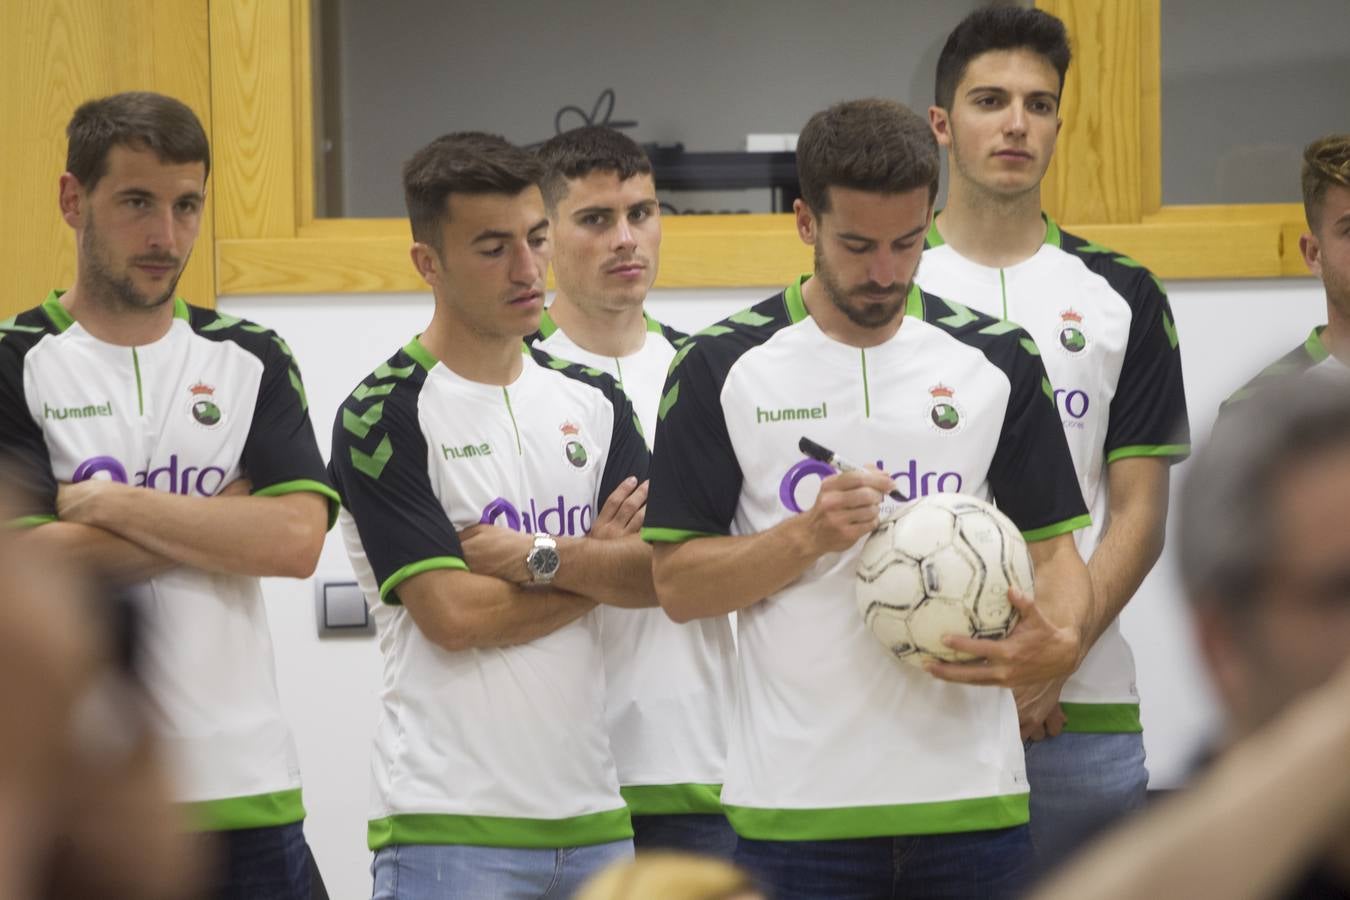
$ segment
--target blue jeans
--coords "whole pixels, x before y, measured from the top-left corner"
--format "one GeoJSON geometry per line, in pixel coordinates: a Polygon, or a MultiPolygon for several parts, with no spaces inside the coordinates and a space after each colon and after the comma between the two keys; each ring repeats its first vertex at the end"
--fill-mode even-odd
{"type": "Polygon", "coordinates": [[[215,900],[310,900],[312,885],[310,867],[310,853],[303,832],[303,822],[297,822],[287,825],[216,832],[210,835],[218,844],[223,856],[222,863],[205,894],[215,900]]]}
{"type": "Polygon", "coordinates": [[[373,900],[532,900],[539,898],[571,898],[588,878],[612,863],[633,858],[633,846],[630,839],[597,845],[556,849],[530,849],[451,845],[393,845],[377,850],[372,864],[373,900]]]}
{"type": "Polygon", "coordinates": [[[731,860],[737,844],[737,835],[723,814],[660,814],[660,815],[632,815],[635,848],[638,853],[656,850],[674,850],[731,860]]]}
{"type": "Polygon", "coordinates": [[[1148,780],[1143,741],[1141,733],[1063,733],[1056,737],[1027,744],[1025,758],[1030,791],[1031,828],[1038,869],[1048,872],[1120,817],[1145,805],[1148,780]]]}
{"type": "Polygon", "coordinates": [[[760,841],[740,837],[734,861],[755,875],[776,900],[971,900],[991,900],[1015,896],[1024,885],[1031,864],[1031,844],[1028,826],[953,834],[791,842],[760,841]]]}

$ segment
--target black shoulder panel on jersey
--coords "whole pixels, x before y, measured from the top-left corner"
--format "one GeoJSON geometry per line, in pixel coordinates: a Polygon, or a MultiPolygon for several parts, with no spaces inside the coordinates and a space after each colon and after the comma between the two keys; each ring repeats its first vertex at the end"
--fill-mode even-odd
{"type": "Polygon", "coordinates": [[[1149,270],[1136,260],[1109,248],[1065,231],[1061,231],[1061,248],[1081,260],[1088,269],[1103,278],[1131,307],[1137,316],[1140,312],[1140,304],[1149,302],[1154,291],[1165,297],[1166,291],[1161,281],[1149,270]]]}
{"type": "Polygon", "coordinates": [[[0,321],[0,464],[3,474],[11,476],[19,488],[18,495],[10,498],[12,512],[20,523],[32,524],[50,519],[55,513],[56,485],[42,428],[31,417],[24,392],[24,363],[26,355],[43,340],[60,332],[39,306],[0,321]]]}
{"type": "MultiPolygon", "coordinates": [[[[1020,357],[1029,356],[1039,358],[1041,352],[1027,331],[1009,320],[998,319],[926,292],[921,292],[924,321],[941,329],[957,340],[980,351],[990,363],[998,367],[1010,380],[1014,382],[1020,357]]],[[[1053,403],[1053,395],[1047,378],[1042,388],[1053,403]]]]}
{"type": "Polygon", "coordinates": [[[1225,400],[1220,407],[1220,417],[1236,406],[1267,387],[1282,381],[1287,378],[1297,377],[1321,361],[1309,351],[1310,338],[1263,369],[1225,400]]]}
{"type": "Polygon", "coordinates": [[[648,316],[647,320],[649,327],[654,326],[657,331],[664,337],[667,342],[677,349],[683,346],[689,340],[690,335],[652,318],[648,316]]]}
{"type": "Polygon", "coordinates": [[[646,480],[649,474],[650,456],[639,419],[628,395],[609,374],[595,368],[566,361],[533,346],[528,346],[530,357],[540,366],[596,388],[613,406],[613,426],[605,469],[602,473],[598,500],[601,505],[625,478],[633,475],[640,481],[646,480]]]}

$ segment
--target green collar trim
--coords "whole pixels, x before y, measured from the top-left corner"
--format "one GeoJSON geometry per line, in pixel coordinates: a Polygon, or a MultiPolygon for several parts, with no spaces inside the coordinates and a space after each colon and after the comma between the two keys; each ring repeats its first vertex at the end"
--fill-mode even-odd
{"type": "Polygon", "coordinates": [[[190,321],[190,314],[188,306],[185,300],[180,297],[174,297],[174,318],[186,321],[190,321]]]}
{"type": "Polygon", "coordinates": [[[410,340],[403,348],[404,352],[426,371],[430,371],[436,366],[438,361],[425,347],[421,342],[420,335],[410,340]]]}
{"type": "Polygon", "coordinates": [[[910,287],[906,302],[905,316],[922,320],[924,317],[924,305],[922,292],[917,283],[913,282],[910,287]]]}
{"type": "Polygon", "coordinates": [[[1305,342],[1304,349],[1310,359],[1316,363],[1323,361],[1331,354],[1322,340],[1321,335],[1327,326],[1323,325],[1314,328],[1305,342]]]}
{"type": "Polygon", "coordinates": [[[546,340],[559,330],[558,326],[552,317],[548,308],[545,308],[541,315],[539,330],[540,335],[542,339],[546,340]]]}
{"type": "MultiPolygon", "coordinates": [[[[1042,212],[1041,216],[1046,226],[1045,235],[1042,243],[1058,248],[1062,248],[1062,233],[1056,222],[1047,213],[1042,212]]],[[[926,242],[929,249],[943,246],[945,242],[937,228],[937,219],[942,211],[935,212],[926,236],[926,242]]]]}
{"type": "Polygon", "coordinates": [[[802,296],[801,288],[805,281],[812,276],[807,274],[799,277],[797,281],[789,285],[784,291],[785,303],[790,321],[795,324],[806,319],[809,315],[802,296]]]}
{"type": "Polygon", "coordinates": [[[663,332],[661,323],[654,319],[648,314],[645,311],[643,315],[646,326],[646,330],[651,333],[662,334],[663,332]]]}
{"type": "Polygon", "coordinates": [[[58,300],[66,292],[63,290],[52,290],[42,304],[41,307],[49,319],[58,330],[62,332],[67,330],[73,325],[75,320],[58,300]]]}

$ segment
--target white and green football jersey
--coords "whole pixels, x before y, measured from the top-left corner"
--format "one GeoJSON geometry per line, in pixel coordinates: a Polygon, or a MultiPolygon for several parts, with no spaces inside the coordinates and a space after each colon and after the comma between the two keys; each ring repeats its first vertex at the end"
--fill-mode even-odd
{"type": "MultiPolygon", "coordinates": [[[[864,350],[829,339],[805,310],[800,283],[699,333],[678,353],[660,403],[645,538],[656,543],[761,532],[812,506],[817,485],[833,470],[798,451],[804,435],[853,461],[891,473],[909,499],[945,490],[994,499],[1032,542],[1064,534],[1089,523],[1037,347],[1022,329],[911,289],[903,323],[891,341],[864,350]]],[[[855,606],[853,585],[859,543],[846,552],[825,555],[792,585],[738,612],[738,664],[722,803],[737,833],[754,839],[813,840],[969,831],[1013,826],[1028,821],[1027,786],[1016,708],[1010,690],[949,684],[896,661],[865,628],[855,606]]]]}
{"type": "Polygon", "coordinates": [[[481,524],[576,537],[585,537],[603,500],[628,476],[647,477],[648,453],[629,400],[608,375],[527,350],[521,375],[505,388],[469,381],[438,362],[416,338],[367,377],[344,402],[334,425],[331,473],[343,501],[342,529],[357,578],[375,611],[384,668],[382,707],[372,749],[373,797],[367,836],[371,849],[400,844],[452,844],[544,848],[590,845],[632,837],[631,823],[619,787],[605,724],[605,689],[598,620],[595,611],[545,636],[519,645],[448,652],[427,639],[398,600],[398,585],[416,574],[438,569],[466,569],[457,530],[481,524]]]}
{"type": "Polygon", "coordinates": [[[1261,371],[1241,388],[1225,400],[1220,410],[1219,421],[1224,422],[1233,409],[1249,398],[1270,386],[1287,378],[1324,378],[1344,380],[1350,376],[1350,367],[1332,355],[1322,339],[1326,326],[1322,325],[1314,328],[1304,342],[1261,371]]]}
{"type": "MultiPolygon", "coordinates": [[[[1160,281],[1136,262],[1060,229],[1046,216],[1046,240],[1031,258],[1004,269],[982,266],[957,254],[931,226],[917,278],[923,289],[970,308],[1023,326],[1041,348],[1083,494],[1095,524],[1075,535],[1083,559],[1091,558],[1109,521],[1107,467],[1116,460],[1134,457],[1162,457],[1177,463],[1189,453],[1189,432],[1179,348],[1172,313],[1160,281]]],[[[1108,626],[1061,694],[1069,732],[1141,732],[1134,657],[1115,620],[1108,626]]]]}
{"type": "MultiPolygon", "coordinates": [[[[609,732],[623,795],[634,815],[717,812],[726,752],[726,717],[731,701],[731,680],[735,649],[728,615],[675,624],[661,609],[624,609],[608,607],[599,610],[606,675],[609,732]]],[[[642,350],[620,359],[587,352],[568,338],[545,311],[540,330],[530,342],[554,356],[597,368],[613,376],[632,400],[647,437],[655,435],[658,403],[669,365],[687,336],[648,317],[648,332],[642,350]]]]}
{"type": "MultiPolygon", "coordinates": [[[[177,494],[209,497],[242,475],[250,478],[256,495],[316,492],[336,504],[313,433],[299,371],[284,340],[265,328],[175,300],[173,325],[161,339],[140,347],[116,346],[95,338],[69,315],[54,291],[43,304],[0,324],[0,451],[19,467],[27,487],[21,524],[35,526],[55,520],[56,484],[98,477],[177,494]]],[[[205,572],[181,565],[151,579],[142,589],[144,670],[160,732],[173,768],[177,799],[194,805],[194,820],[205,829],[235,829],[287,824],[304,818],[298,760],[277,694],[272,643],[258,578],[205,572]]]]}

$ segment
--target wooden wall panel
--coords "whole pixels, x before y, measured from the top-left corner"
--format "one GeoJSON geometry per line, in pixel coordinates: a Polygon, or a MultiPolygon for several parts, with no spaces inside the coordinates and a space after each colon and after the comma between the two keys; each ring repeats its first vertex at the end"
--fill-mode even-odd
{"type": "Polygon", "coordinates": [[[1156,99],[1146,99],[1146,91],[1157,92],[1157,75],[1145,75],[1144,59],[1157,66],[1157,47],[1144,47],[1145,41],[1158,41],[1159,0],[1038,0],[1037,6],[1063,19],[1069,31],[1074,57],[1066,80],[1062,114],[1063,124],[1055,157],[1043,185],[1043,204],[1060,222],[1117,224],[1138,223],[1145,209],[1145,185],[1160,184],[1160,179],[1144,172],[1145,141],[1156,142],[1158,136],[1156,99]]]}
{"type": "MultiPolygon", "coordinates": [[[[0,161],[0,272],[4,273],[0,298],[0,319],[40,302],[51,288],[70,286],[75,274],[74,236],[60,217],[57,202],[59,177],[64,168],[66,146],[64,129],[75,108],[86,99],[126,90],[154,90],[178,97],[195,110],[210,133],[210,115],[207,0],[40,0],[0,0],[0,161]]],[[[212,197],[193,256],[178,289],[182,295],[201,305],[214,305],[214,237],[210,217],[212,197]]]]}

